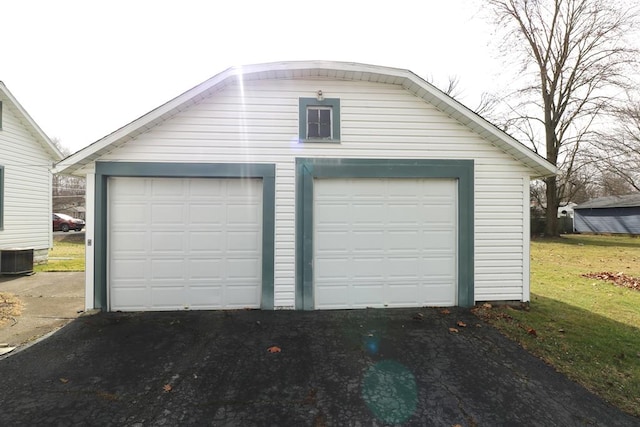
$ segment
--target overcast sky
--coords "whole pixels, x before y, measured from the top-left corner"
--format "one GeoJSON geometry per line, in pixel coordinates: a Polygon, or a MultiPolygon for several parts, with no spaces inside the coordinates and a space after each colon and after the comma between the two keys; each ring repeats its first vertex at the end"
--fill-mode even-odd
{"type": "Polygon", "coordinates": [[[101,1],[75,0],[16,0],[4,2],[0,10],[3,45],[0,54],[0,78],[49,137],[56,138],[73,152],[86,146],[231,66],[290,60],[331,60],[356,62],[408,69],[441,87],[446,85],[449,76],[459,77],[460,101],[472,108],[476,108],[481,92],[496,90],[500,64],[490,46],[491,28],[479,13],[477,0],[419,0],[369,1],[352,0],[292,1],[118,0],[101,1]]]}

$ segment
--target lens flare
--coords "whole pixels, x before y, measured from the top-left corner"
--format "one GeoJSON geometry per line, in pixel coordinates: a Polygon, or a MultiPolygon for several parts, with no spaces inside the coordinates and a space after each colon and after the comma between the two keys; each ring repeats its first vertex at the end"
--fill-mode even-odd
{"type": "Polygon", "coordinates": [[[395,361],[385,360],[372,365],[364,375],[362,391],[364,401],[375,417],[384,422],[393,424],[406,422],[416,410],[417,402],[417,387],[414,375],[403,365],[395,361]]]}

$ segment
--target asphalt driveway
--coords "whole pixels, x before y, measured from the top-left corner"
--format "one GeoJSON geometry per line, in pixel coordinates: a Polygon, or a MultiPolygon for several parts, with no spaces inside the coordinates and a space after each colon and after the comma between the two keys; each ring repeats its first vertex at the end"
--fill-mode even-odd
{"type": "Polygon", "coordinates": [[[548,426],[595,425],[638,426],[640,421],[615,409],[532,356],[463,309],[452,309],[448,315],[437,309],[403,310],[320,311],[316,312],[271,311],[199,312],[126,314],[110,313],[78,318],[52,336],[0,362],[0,425],[203,425],[280,426],[393,425],[474,426],[527,425],[548,426]],[[455,326],[461,320],[467,327],[455,326]]]}

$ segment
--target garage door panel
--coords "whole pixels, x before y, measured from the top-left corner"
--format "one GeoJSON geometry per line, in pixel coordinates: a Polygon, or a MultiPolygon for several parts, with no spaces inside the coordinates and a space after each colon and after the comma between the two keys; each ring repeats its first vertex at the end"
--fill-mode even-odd
{"type": "Polygon", "coordinates": [[[226,246],[227,252],[232,254],[236,252],[243,252],[256,253],[256,244],[260,241],[260,237],[258,232],[240,232],[236,231],[227,233],[227,239],[226,246]]]}
{"type": "Polygon", "coordinates": [[[112,264],[113,270],[110,274],[111,278],[122,284],[137,280],[143,280],[146,278],[147,268],[147,262],[146,258],[126,258],[124,259],[113,259],[112,264]]]}
{"type": "Polygon", "coordinates": [[[185,180],[169,178],[156,178],[150,182],[151,190],[151,194],[154,199],[159,200],[166,198],[173,200],[177,197],[182,197],[185,193],[185,180]]]}
{"type": "Polygon", "coordinates": [[[182,259],[159,259],[151,261],[151,277],[155,282],[158,280],[171,280],[172,283],[182,278],[184,274],[184,263],[182,259]]]}
{"type": "Polygon", "coordinates": [[[322,307],[330,309],[333,308],[340,308],[344,307],[345,294],[349,293],[350,288],[344,284],[338,285],[332,284],[328,284],[316,290],[316,298],[322,301],[323,303],[322,307]]]}
{"type": "Polygon", "coordinates": [[[233,218],[233,223],[239,225],[254,225],[258,223],[261,217],[260,213],[256,208],[256,203],[249,204],[243,204],[227,205],[227,213],[230,218],[233,218]]]}
{"type": "Polygon", "coordinates": [[[447,251],[447,253],[455,253],[451,251],[450,242],[454,240],[456,237],[455,231],[449,230],[423,230],[420,234],[423,249],[427,251],[447,251]]]}
{"type": "Polygon", "coordinates": [[[262,184],[261,180],[162,178],[109,178],[109,286],[110,306],[112,310],[170,310],[174,309],[260,307],[262,277],[262,184]],[[133,221],[129,217],[132,206],[137,213],[133,221]]]}
{"type": "Polygon", "coordinates": [[[313,283],[316,308],[353,308],[367,306],[377,307],[390,306],[455,305],[457,285],[456,273],[457,219],[457,185],[455,180],[439,179],[315,179],[314,184],[314,237],[314,274],[313,283]],[[339,286],[334,286],[335,281],[345,281],[339,286]]]}
{"type": "Polygon", "coordinates": [[[200,225],[208,227],[219,227],[226,219],[226,214],[224,205],[221,201],[219,202],[206,204],[202,203],[192,203],[189,210],[189,221],[193,226],[200,225]]]}
{"type": "Polygon", "coordinates": [[[192,303],[190,308],[195,309],[222,308],[223,306],[222,293],[221,286],[196,286],[198,285],[189,287],[189,299],[192,303]]]}
{"type": "Polygon", "coordinates": [[[354,302],[354,307],[363,308],[370,306],[378,305],[380,301],[384,301],[384,286],[379,284],[363,283],[359,283],[355,282],[350,290],[351,298],[354,302]]]}
{"type": "Polygon", "coordinates": [[[150,296],[146,286],[133,287],[133,286],[119,288],[117,293],[112,296],[112,304],[123,310],[129,310],[150,305],[150,296]]]}
{"type": "Polygon", "coordinates": [[[226,263],[227,271],[227,277],[231,280],[255,279],[260,274],[261,266],[259,263],[260,259],[257,255],[253,257],[233,258],[228,258],[226,263]]]}
{"type": "Polygon", "coordinates": [[[112,232],[109,244],[111,252],[120,255],[125,253],[134,254],[136,253],[141,254],[146,254],[146,233],[141,231],[126,231],[122,232],[112,232]]]}
{"type": "Polygon", "coordinates": [[[161,231],[163,232],[151,232],[151,250],[155,253],[161,252],[164,253],[169,253],[174,252],[180,254],[182,254],[185,248],[184,241],[184,233],[179,231],[171,232],[161,231]]]}
{"type": "Polygon", "coordinates": [[[184,219],[185,207],[181,204],[177,205],[172,203],[154,203],[151,207],[151,225],[154,226],[175,227],[179,229],[183,228],[184,224],[184,219]]]}
{"type": "Polygon", "coordinates": [[[172,310],[185,308],[180,303],[183,299],[184,288],[180,286],[153,286],[150,293],[151,297],[150,305],[155,309],[162,310],[172,310]]]}
{"type": "Polygon", "coordinates": [[[130,202],[111,203],[110,210],[110,219],[112,223],[120,227],[137,227],[144,226],[147,221],[147,212],[148,212],[146,204],[130,202]]]}
{"type": "Polygon", "coordinates": [[[237,308],[241,308],[253,305],[253,303],[259,296],[256,292],[256,288],[250,284],[244,286],[240,285],[227,289],[226,294],[226,306],[237,308]]]}
{"type": "Polygon", "coordinates": [[[187,240],[191,253],[200,252],[212,252],[221,253],[224,248],[220,240],[222,237],[222,232],[206,231],[199,230],[197,231],[187,232],[187,240]]]}

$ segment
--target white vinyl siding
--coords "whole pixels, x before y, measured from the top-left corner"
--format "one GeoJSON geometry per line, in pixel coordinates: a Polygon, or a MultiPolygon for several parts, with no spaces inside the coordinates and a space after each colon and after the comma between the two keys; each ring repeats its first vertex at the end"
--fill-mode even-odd
{"type": "Polygon", "coordinates": [[[102,157],[102,161],[229,162],[276,163],[275,306],[293,308],[294,304],[295,270],[295,157],[458,159],[474,159],[475,165],[475,300],[522,300],[524,279],[523,244],[527,237],[523,218],[528,207],[523,205],[526,193],[521,183],[532,173],[526,167],[420,98],[397,85],[390,84],[316,79],[298,80],[247,81],[241,86],[231,85],[194,105],[102,157]],[[298,99],[313,96],[320,88],[327,97],[341,99],[341,144],[298,144],[298,99]]]}
{"type": "Polygon", "coordinates": [[[51,170],[53,163],[52,159],[19,119],[7,102],[3,106],[2,132],[0,130],[0,165],[4,166],[4,194],[3,228],[0,232],[0,249],[19,248],[32,248],[36,250],[49,249],[51,241],[51,170]]]}

